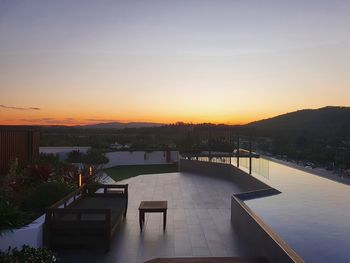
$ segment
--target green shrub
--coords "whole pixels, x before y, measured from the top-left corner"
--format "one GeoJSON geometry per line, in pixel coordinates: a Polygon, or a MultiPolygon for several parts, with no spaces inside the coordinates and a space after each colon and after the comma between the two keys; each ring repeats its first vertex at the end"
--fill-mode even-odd
{"type": "Polygon", "coordinates": [[[93,193],[97,191],[101,186],[101,182],[100,184],[99,182],[94,180],[89,180],[91,181],[87,181],[85,184],[86,189],[91,193],[93,193]]]}
{"type": "Polygon", "coordinates": [[[68,152],[67,160],[68,162],[73,163],[81,163],[83,159],[83,154],[78,150],[74,150],[69,153],[68,152]]]}
{"type": "Polygon", "coordinates": [[[19,195],[19,191],[18,191],[16,182],[23,172],[21,168],[18,164],[18,160],[16,159],[12,161],[11,160],[8,173],[6,175],[0,176],[0,196],[6,200],[11,202],[13,204],[18,204],[18,199],[20,199],[19,195]]]}
{"type": "Polygon", "coordinates": [[[66,195],[70,193],[74,189],[69,185],[62,182],[47,182],[41,184],[30,193],[23,201],[22,205],[23,209],[35,212],[40,213],[44,212],[46,208],[58,201],[66,195]]]}
{"type": "Polygon", "coordinates": [[[6,201],[1,198],[0,199],[0,236],[3,231],[8,230],[9,230],[21,227],[27,223],[28,223],[28,220],[25,214],[17,208],[16,207],[11,205],[8,201],[6,201]]]}
{"type": "Polygon", "coordinates": [[[109,162],[109,159],[104,155],[103,151],[96,149],[89,149],[85,155],[83,156],[83,160],[82,160],[84,164],[93,165],[101,165],[105,164],[109,162]]]}
{"type": "Polygon", "coordinates": [[[10,247],[7,251],[3,252],[0,251],[0,262],[9,263],[48,263],[59,262],[59,261],[56,255],[51,251],[45,248],[37,248],[39,249],[29,247],[29,246],[24,245],[20,251],[16,248],[12,249],[10,247]]]}
{"type": "Polygon", "coordinates": [[[60,159],[58,154],[48,153],[40,153],[39,157],[35,162],[39,164],[40,163],[49,163],[55,166],[58,166],[63,164],[63,163],[60,159]]]}

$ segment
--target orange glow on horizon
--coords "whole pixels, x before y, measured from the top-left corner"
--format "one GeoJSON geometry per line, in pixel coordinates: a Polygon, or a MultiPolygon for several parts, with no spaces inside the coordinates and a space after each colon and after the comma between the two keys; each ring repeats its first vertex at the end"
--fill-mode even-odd
{"type": "Polygon", "coordinates": [[[148,112],[142,113],[138,111],[130,112],[124,112],[123,116],[96,114],[95,115],[90,112],[85,112],[68,114],[67,112],[55,112],[55,110],[39,112],[28,112],[20,111],[0,110],[0,125],[29,125],[52,126],[62,125],[66,126],[89,125],[101,123],[118,122],[122,123],[137,122],[147,122],[165,124],[173,124],[179,122],[198,124],[205,123],[235,125],[243,125],[251,122],[273,117],[299,109],[293,109],[281,111],[264,109],[266,111],[253,110],[251,107],[249,110],[241,111],[245,113],[237,114],[231,112],[223,114],[219,111],[216,112],[208,110],[205,112],[198,111],[185,113],[180,111],[178,112],[173,111],[167,112],[148,112]]]}
{"type": "Polygon", "coordinates": [[[0,111],[0,125],[39,125],[48,126],[63,125],[68,126],[83,125],[87,125],[100,123],[117,122],[123,123],[134,122],[149,122],[167,124],[173,124],[178,122],[191,123],[195,124],[204,123],[238,125],[245,124],[256,120],[271,116],[252,116],[236,115],[236,117],[224,116],[216,116],[213,114],[205,116],[204,115],[197,116],[193,114],[173,116],[165,115],[147,115],[143,116],[131,115],[123,118],[112,116],[91,116],[84,114],[67,117],[62,114],[54,114],[50,115],[38,114],[39,115],[18,113],[6,114],[0,111]]]}
{"type": "Polygon", "coordinates": [[[320,108],[327,105],[316,105],[313,107],[306,107],[302,105],[291,108],[280,108],[266,107],[262,109],[258,107],[254,108],[253,107],[243,108],[240,111],[236,109],[222,109],[215,105],[206,107],[196,108],[186,110],[173,108],[170,108],[166,111],[162,111],[157,108],[148,108],[145,110],[134,107],[133,110],[123,112],[119,114],[111,114],[107,112],[118,111],[107,107],[99,112],[93,112],[94,108],[102,109],[96,105],[95,107],[83,108],[70,112],[63,107],[59,107],[59,110],[51,109],[43,109],[32,111],[20,110],[0,109],[0,125],[29,125],[52,126],[62,125],[66,126],[87,125],[102,123],[118,122],[122,123],[137,122],[143,122],[165,124],[174,124],[178,122],[197,124],[205,123],[235,125],[243,125],[252,122],[273,117],[290,112],[302,109],[320,108]]]}
{"type": "Polygon", "coordinates": [[[66,126],[91,125],[101,123],[118,122],[122,123],[137,122],[144,122],[166,124],[174,124],[180,122],[195,124],[207,123],[218,124],[237,125],[241,125],[246,124],[255,120],[251,120],[246,121],[242,120],[232,121],[209,120],[211,119],[206,120],[200,119],[158,119],[135,119],[121,120],[117,119],[113,120],[107,120],[101,119],[101,121],[87,121],[83,119],[74,119],[74,121],[68,121],[64,118],[56,118],[49,121],[51,122],[37,120],[37,121],[10,120],[0,120],[0,125],[28,125],[51,126],[55,126],[59,125],[66,126]]]}

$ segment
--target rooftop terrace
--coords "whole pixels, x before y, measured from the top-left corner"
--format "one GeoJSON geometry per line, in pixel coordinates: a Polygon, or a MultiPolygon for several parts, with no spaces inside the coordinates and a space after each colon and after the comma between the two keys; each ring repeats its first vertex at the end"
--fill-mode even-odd
{"type": "Polygon", "coordinates": [[[72,249],[62,249],[58,251],[63,262],[142,262],[159,257],[228,257],[232,256],[249,257],[260,256],[241,239],[235,231],[231,223],[231,195],[242,190],[233,182],[222,178],[199,175],[195,173],[180,172],[163,174],[142,175],[120,182],[129,184],[129,204],[126,218],[117,231],[113,239],[109,253],[105,254],[103,250],[84,248],[72,249]],[[166,232],[162,228],[162,214],[146,214],[144,231],[140,232],[138,217],[138,208],[141,200],[168,200],[168,210],[166,232]]]}

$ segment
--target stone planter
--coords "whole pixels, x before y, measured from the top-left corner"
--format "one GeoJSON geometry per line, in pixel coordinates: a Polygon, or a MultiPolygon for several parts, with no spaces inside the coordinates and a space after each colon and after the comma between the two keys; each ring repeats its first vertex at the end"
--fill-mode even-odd
{"type": "Polygon", "coordinates": [[[32,247],[37,248],[42,247],[43,243],[43,227],[45,220],[45,215],[43,215],[38,218],[28,225],[21,228],[10,231],[3,232],[0,237],[0,250],[6,250],[10,245],[12,248],[16,247],[20,248],[23,245],[28,245],[32,247]]]}

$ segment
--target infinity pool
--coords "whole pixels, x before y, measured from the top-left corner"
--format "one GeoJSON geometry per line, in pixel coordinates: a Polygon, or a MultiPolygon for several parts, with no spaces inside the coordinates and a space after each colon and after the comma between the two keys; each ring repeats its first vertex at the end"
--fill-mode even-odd
{"type": "MultiPolygon", "coordinates": [[[[350,262],[350,186],[336,182],[271,161],[264,159],[255,159],[253,162],[253,176],[275,188],[283,193],[274,196],[246,201],[248,206],[307,262],[350,262]]],[[[242,162],[242,167],[246,164],[242,162]]]]}

